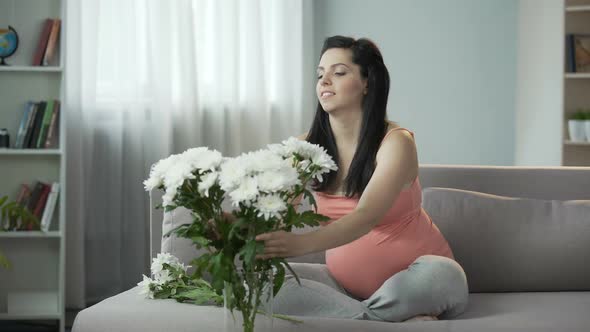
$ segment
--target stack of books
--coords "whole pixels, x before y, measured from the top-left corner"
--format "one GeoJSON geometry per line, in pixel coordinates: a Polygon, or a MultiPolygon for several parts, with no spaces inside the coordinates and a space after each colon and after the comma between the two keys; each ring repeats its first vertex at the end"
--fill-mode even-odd
{"type": "MultiPolygon", "coordinates": [[[[54,213],[60,188],[59,183],[55,182],[51,184],[38,181],[36,181],[32,188],[26,184],[21,184],[21,189],[17,197],[16,202],[25,207],[40,220],[40,231],[48,231],[51,225],[52,218],[54,213]]],[[[22,225],[18,225],[16,230],[26,230],[30,231],[39,229],[35,229],[29,224],[25,227],[22,225]]]]}
{"type": "Polygon", "coordinates": [[[45,66],[54,65],[57,63],[56,56],[61,23],[61,19],[55,19],[47,18],[44,23],[37,46],[36,50],[33,57],[32,64],[34,66],[45,66]]]}
{"type": "Polygon", "coordinates": [[[55,149],[59,148],[59,134],[60,100],[50,100],[48,101],[35,102],[31,101],[27,102],[24,111],[17,133],[14,145],[14,149],[55,149]]]}

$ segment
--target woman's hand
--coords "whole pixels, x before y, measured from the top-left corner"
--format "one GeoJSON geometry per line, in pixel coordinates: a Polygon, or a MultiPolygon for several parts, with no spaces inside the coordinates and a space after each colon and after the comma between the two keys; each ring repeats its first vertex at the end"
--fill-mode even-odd
{"type": "Polygon", "coordinates": [[[260,234],[254,240],[260,241],[264,241],[264,253],[256,256],[256,259],[265,259],[277,257],[294,257],[304,255],[310,252],[308,250],[309,246],[307,242],[307,238],[302,234],[296,234],[284,231],[273,232],[260,234]]]}

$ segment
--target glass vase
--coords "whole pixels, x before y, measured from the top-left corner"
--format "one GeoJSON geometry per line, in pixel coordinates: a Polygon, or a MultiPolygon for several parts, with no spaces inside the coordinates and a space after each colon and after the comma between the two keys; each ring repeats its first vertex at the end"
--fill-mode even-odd
{"type": "Polygon", "coordinates": [[[233,283],[225,282],[223,294],[224,298],[224,331],[229,332],[270,332],[273,328],[273,275],[272,270],[254,272],[239,270],[237,274],[239,279],[233,283]]]}

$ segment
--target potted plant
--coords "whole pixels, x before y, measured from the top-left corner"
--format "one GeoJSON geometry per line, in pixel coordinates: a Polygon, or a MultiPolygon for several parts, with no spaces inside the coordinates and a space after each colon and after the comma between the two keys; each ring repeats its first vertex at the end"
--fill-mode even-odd
{"type": "MultiPolygon", "coordinates": [[[[0,197],[0,232],[13,229],[18,219],[24,224],[32,223],[36,225],[40,224],[38,218],[34,215],[25,207],[15,201],[9,202],[8,200],[8,196],[0,197]]],[[[4,254],[0,250],[0,267],[9,268],[11,267],[10,262],[4,254]]]]}
{"type": "Polygon", "coordinates": [[[586,140],[590,142],[590,109],[587,109],[585,113],[585,122],[584,120],[585,130],[586,140]]]}
{"type": "Polygon", "coordinates": [[[586,129],[585,131],[586,114],[579,108],[570,118],[568,121],[569,136],[571,141],[576,142],[582,142],[586,141],[586,129]]]}

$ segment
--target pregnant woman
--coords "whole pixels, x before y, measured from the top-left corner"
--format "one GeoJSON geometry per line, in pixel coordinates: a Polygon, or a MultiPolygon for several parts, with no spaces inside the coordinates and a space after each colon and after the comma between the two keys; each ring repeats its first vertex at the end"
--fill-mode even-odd
{"type": "Polygon", "coordinates": [[[418,177],[418,161],[413,132],[387,120],[386,109],[390,81],[388,72],[378,47],[370,40],[336,36],[325,39],[317,71],[318,77],[316,91],[319,102],[310,131],[299,138],[324,147],[339,165],[338,171],[330,173],[321,184],[316,183],[314,189],[319,213],[331,218],[318,229],[304,234],[277,232],[261,234],[256,239],[264,242],[265,250],[258,258],[293,257],[326,250],[326,264],[291,263],[301,280],[300,286],[292,275],[288,275],[282,288],[275,296],[274,313],[294,315],[362,319],[397,322],[411,320],[433,320],[453,317],[463,312],[467,304],[468,288],[464,271],[456,261],[446,240],[421,206],[421,187],[418,177]]]}

